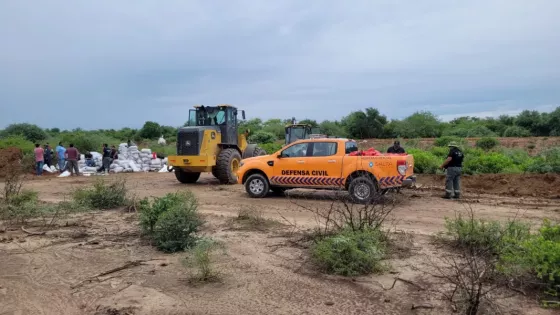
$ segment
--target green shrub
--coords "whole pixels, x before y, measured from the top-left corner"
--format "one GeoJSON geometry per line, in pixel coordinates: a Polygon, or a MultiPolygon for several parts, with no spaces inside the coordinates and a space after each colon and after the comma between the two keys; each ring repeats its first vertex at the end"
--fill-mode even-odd
{"type": "Polygon", "coordinates": [[[506,169],[510,169],[516,167],[512,161],[512,160],[500,153],[496,152],[492,152],[487,154],[478,156],[471,156],[465,155],[464,170],[465,174],[491,174],[503,173],[506,169]]]}
{"type": "Polygon", "coordinates": [[[429,152],[414,149],[408,151],[409,154],[413,155],[414,159],[414,172],[418,174],[435,174],[443,162],[442,159],[429,152]]]}
{"type": "Polygon", "coordinates": [[[267,154],[272,154],[282,149],[283,145],[284,144],[274,143],[261,143],[263,144],[259,144],[259,147],[266,151],[267,154]]]}
{"type": "Polygon", "coordinates": [[[522,127],[516,126],[509,126],[504,132],[503,137],[529,137],[531,136],[531,132],[528,130],[522,127]]]}
{"type": "Polygon", "coordinates": [[[500,144],[498,140],[498,139],[491,137],[483,137],[485,138],[480,138],[476,143],[476,147],[487,151],[491,150],[495,148],[500,144]]]}
{"type": "Polygon", "coordinates": [[[466,146],[467,142],[462,138],[454,136],[445,136],[437,138],[434,141],[434,146],[441,147],[447,147],[450,142],[455,142],[459,144],[461,146],[466,146]]]}
{"type": "Polygon", "coordinates": [[[258,131],[248,137],[248,141],[252,143],[264,144],[265,143],[272,143],[276,141],[277,139],[276,135],[272,133],[263,131],[258,131]]]}
{"type": "Polygon", "coordinates": [[[321,269],[328,273],[346,276],[354,276],[366,274],[382,270],[381,260],[385,257],[385,245],[382,234],[376,230],[365,230],[357,231],[345,230],[336,235],[327,237],[317,242],[312,249],[312,257],[321,269]]]}
{"type": "Polygon", "coordinates": [[[223,248],[223,245],[209,238],[202,238],[197,240],[195,245],[189,250],[192,254],[191,258],[185,260],[187,266],[197,268],[198,273],[193,280],[204,282],[218,281],[220,279],[220,275],[213,265],[213,255],[214,251],[221,247],[223,248]]]}
{"type": "Polygon", "coordinates": [[[196,197],[190,191],[185,192],[169,193],[163,197],[159,198],[155,198],[151,205],[146,198],[140,202],[140,224],[144,232],[152,238],[156,247],[165,252],[174,252],[184,250],[191,247],[196,242],[197,238],[195,234],[200,226],[203,222],[199,217],[197,212],[198,204],[196,197]]]}
{"type": "Polygon", "coordinates": [[[534,173],[560,173],[560,147],[556,147],[547,150],[543,152],[537,157],[531,161],[527,167],[527,171],[534,173]]]}
{"type": "Polygon", "coordinates": [[[450,149],[447,147],[433,147],[428,151],[431,153],[441,159],[442,159],[441,162],[446,159],[449,153],[450,149]]]}
{"type": "Polygon", "coordinates": [[[4,137],[15,136],[20,136],[33,143],[35,143],[46,139],[48,135],[45,131],[36,125],[27,123],[20,123],[16,124],[12,124],[5,128],[0,136],[4,137]]]}
{"type": "Polygon", "coordinates": [[[521,171],[525,171],[529,165],[530,165],[532,160],[527,151],[526,151],[522,149],[503,149],[502,148],[501,153],[512,161],[521,171]]]}
{"type": "Polygon", "coordinates": [[[24,137],[20,135],[13,135],[15,136],[11,136],[4,138],[0,139],[0,149],[5,149],[10,147],[14,147],[18,148],[22,150],[24,154],[27,153],[33,153],[34,147],[35,149],[34,143],[28,140],[24,137]]]}
{"type": "Polygon", "coordinates": [[[175,207],[193,208],[197,208],[197,200],[191,192],[177,192],[173,193],[169,193],[162,197],[155,197],[151,203],[146,198],[140,201],[139,211],[140,213],[140,224],[144,232],[148,234],[153,233],[157,221],[161,214],[175,207]]]}
{"type": "Polygon", "coordinates": [[[103,143],[117,146],[121,142],[117,139],[107,136],[103,134],[99,134],[94,132],[74,132],[72,133],[67,133],[62,135],[61,140],[66,146],[73,143],[76,148],[82,153],[94,151],[95,152],[101,152],[103,143]]]}
{"type": "Polygon", "coordinates": [[[74,191],[73,196],[74,202],[79,205],[96,209],[109,209],[124,206],[127,201],[127,195],[126,180],[122,179],[118,179],[110,184],[106,184],[104,180],[98,179],[91,188],[81,188],[74,191]]]}
{"type": "Polygon", "coordinates": [[[445,218],[445,226],[446,230],[445,235],[457,245],[489,252],[497,255],[501,255],[512,251],[515,246],[530,237],[530,225],[515,221],[504,223],[497,221],[488,221],[471,217],[465,218],[461,215],[453,219],[445,218]]]}
{"type": "Polygon", "coordinates": [[[504,255],[500,266],[504,273],[518,276],[527,273],[531,274],[542,280],[548,288],[547,293],[556,296],[560,296],[560,224],[552,224],[549,220],[545,220],[538,232],[529,239],[519,243],[520,246],[504,255]]]}

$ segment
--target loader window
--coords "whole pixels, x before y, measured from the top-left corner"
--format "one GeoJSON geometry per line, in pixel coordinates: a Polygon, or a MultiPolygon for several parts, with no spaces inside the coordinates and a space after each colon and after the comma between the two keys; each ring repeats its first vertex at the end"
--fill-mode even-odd
{"type": "Polygon", "coordinates": [[[337,151],[337,143],[333,142],[314,142],[313,145],[313,152],[312,156],[317,157],[322,157],[335,155],[337,151]]]}

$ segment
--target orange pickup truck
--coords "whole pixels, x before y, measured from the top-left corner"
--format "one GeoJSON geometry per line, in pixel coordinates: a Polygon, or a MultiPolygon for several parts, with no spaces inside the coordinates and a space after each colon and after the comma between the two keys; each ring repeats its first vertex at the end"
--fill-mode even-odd
{"type": "Polygon", "coordinates": [[[255,198],[263,198],[271,191],[280,193],[292,188],[335,189],[343,189],[348,191],[353,201],[359,203],[371,203],[375,197],[389,189],[410,186],[414,183],[415,179],[413,174],[414,160],[412,155],[379,154],[375,156],[355,155],[359,148],[354,140],[335,138],[319,138],[296,141],[284,147],[279,151],[269,155],[253,157],[242,160],[237,174],[239,183],[244,185],[249,196],[255,198]]]}

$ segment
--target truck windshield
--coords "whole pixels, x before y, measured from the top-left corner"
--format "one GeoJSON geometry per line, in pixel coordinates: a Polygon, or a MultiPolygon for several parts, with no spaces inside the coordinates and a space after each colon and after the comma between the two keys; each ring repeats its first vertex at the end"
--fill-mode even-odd
{"type": "Polygon", "coordinates": [[[287,127],[286,138],[286,142],[289,143],[294,142],[298,140],[306,139],[306,129],[303,127],[287,127]]]}

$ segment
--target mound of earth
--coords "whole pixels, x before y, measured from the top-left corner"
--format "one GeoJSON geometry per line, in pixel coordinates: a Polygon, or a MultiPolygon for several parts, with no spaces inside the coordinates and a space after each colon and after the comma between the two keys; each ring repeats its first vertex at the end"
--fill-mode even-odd
{"type": "MultiPolygon", "coordinates": [[[[483,174],[479,175],[463,176],[461,184],[467,192],[474,193],[504,195],[516,197],[531,197],[554,198],[560,198],[560,174],[483,174]]],[[[444,189],[445,175],[425,175],[423,174],[418,176],[418,183],[424,186],[438,186],[444,189]]]]}
{"type": "Polygon", "coordinates": [[[185,308],[181,307],[182,303],[154,289],[135,285],[132,285],[114,295],[99,300],[94,315],[178,315],[191,314],[185,308]]]}
{"type": "Polygon", "coordinates": [[[0,151],[0,177],[5,177],[8,169],[15,166],[20,163],[20,162],[23,157],[23,153],[21,149],[14,147],[2,149],[0,151]]]}

